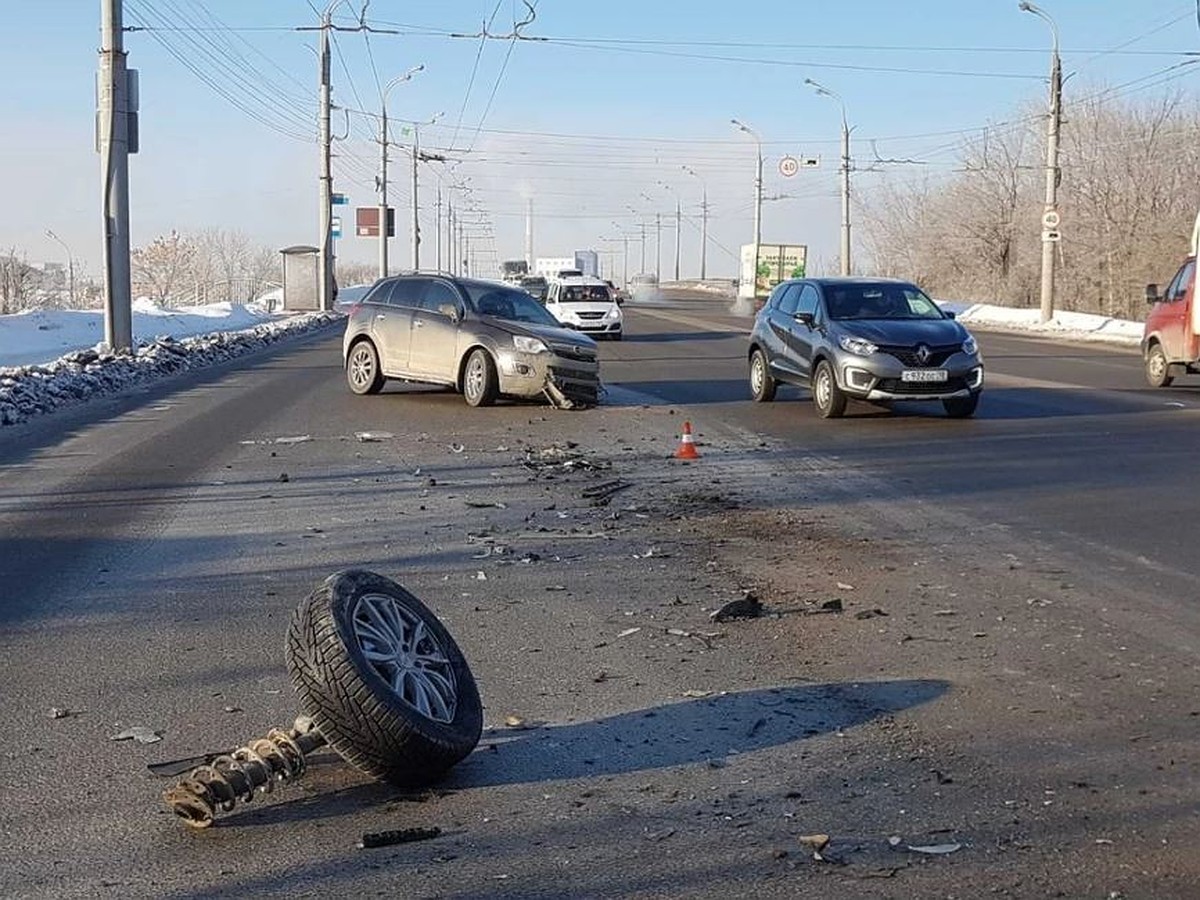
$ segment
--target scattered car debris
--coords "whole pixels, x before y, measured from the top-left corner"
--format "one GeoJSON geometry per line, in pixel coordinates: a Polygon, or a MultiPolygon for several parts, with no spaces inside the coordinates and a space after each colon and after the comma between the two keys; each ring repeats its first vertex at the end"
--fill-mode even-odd
{"type": "Polygon", "coordinates": [[[953,609],[948,608],[946,609],[940,609],[933,612],[933,616],[944,617],[951,617],[957,615],[957,611],[953,609]]]}
{"type": "Polygon", "coordinates": [[[463,453],[465,450],[465,445],[456,442],[449,445],[448,448],[452,453],[459,454],[463,453]]]}
{"type": "Polygon", "coordinates": [[[622,638],[636,633],[642,630],[640,626],[636,627],[631,627],[626,629],[622,631],[615,636],[618,638],[622,638]]]}
{"type": "Polygon", "coordinates": [[[465,505],[472,508],[488,508],[507,509],[507,504],[502,501],[484,501],[464,500],[465,505]]]}
{"type": "Polygon", "coordinates": [[[889,615],[885,610],[878,608],[871,608],[873,609],[862,610],[856,613],[854,617],[857,620],[865,620],[877,617],[886,617],[889,615]]]}
{"type": "Polygon", "coordinates": [[[854,586],[850,584],[842,582],[837,582],[836,586],[838,590],[851,591],[855,590],[854,586]]]}
{"type": "Polygon", "coordinates": [[[279,475],[277,480],[280,482],[285,483],[289,482],[290,480],[288,473],[284,472],[279,475]]]}
{"type": "Polygon", "coordinates": [[[48,712],[49,719],[61,719],[73,717],[80,715],[80,711],[75,711],[67,708],[51,707],[48,712]]]}
{"type": "Polygon", "coordinates": [[[562,443],[555,443],[543,448],[526,450],[522,463],[524,467],[533,471],[549,470],[580,471],[597,471],[611,468],[611,463],[607,461],[592,460],[576,449],[578,445],[569,441],[562,443]]]}
{"type": "Polygon", "coordinates": [[[385,431],[364,431],[355,433],[356,440],[363,443],[374,442],[381,442],[393,439],[395,434],[385,431]]]}
{"type": "Polygon", "coordinates": [[[710,690],[689,689],[684,691],[682,695],[686,698],[695,699],[707,698],[714,695],[717,692],[710,690]]]}
{"type": "Polygon", "coordinates": [[[513,715],[506,715],[504,722],[506,727],[517,730],[523,730],[533,727],[526,720],[519,716],[513,715]]]}
{"type": "Polygon", "coordinates": [[[623,481],[619,479],[605,482],[585,489],[579,494],[582,498],[592,500],[592,506],[598,506],[607,505],[613,495],[632,486],[631,482],[623,481]]]}
{"type": "Polygon", "coordinates": [[[370,849],[426,840],[438,837],[442,832],[439,827],[416,827],[404,829],[364,833],[358,845],[360,849],[370,849]]]}
{"type": "Polygon", "coordinates": [[[962,848],[961,843],[943,843],[945,844],[927,845],[906,845],[907,851],[930,855],[946,855],[956,852],[962,848]]]}
{"type": "Polygon", "coordinates": [[[756,595],[751,592],[747,591],[743,597],[729,602],[712,612],[709,617],[713,622],[723,622],[738,619],[760,617],[763,613],[763,605],[756,595]]]}
{"type": "Polygon", "coordinates": [[[801,845],[812,848],[815,852],[819,852],[824,849],[830,843],[830,836],[826,834],[801,835],[798,839],[801,845]]]}
{"type": "Polygon", "coordinates": [[[143,744],[149,744],[159,742],[162,738],[162,732],[143,726],[135,726],[124,730],[109,739],[113,741],[124,741],[131,740],[143,744]]]}
{"type": "Polygon", "coordinates": [[[274,439],[274,444],[285,445],[292,445],[312,441],[311,435],[306,434],[305,435],[278,437],[274,439]]]}
{"type": "Polygon", "coordinates": [[[817,607],[813,609],[806,610],[806,614],[812,615],[821,614],[840,613],[844,611],[843,601],[839,598],[834,598],[823,602],[817,607]]]}

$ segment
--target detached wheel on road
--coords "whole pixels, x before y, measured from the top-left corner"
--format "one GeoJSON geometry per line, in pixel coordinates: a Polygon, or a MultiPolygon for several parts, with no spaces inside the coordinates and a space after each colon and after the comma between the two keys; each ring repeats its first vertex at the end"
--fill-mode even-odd
{"type": "Polygon", "coordinates": [[[751,356],[750,363],[750,384],[753,400],[757,402],[770,402],[775,398],[777,383],[770,373],[766,357],[762,350],[756,349],[751,356]]]}
{"type": "Polygon", "coordinates": [[[352,346],[347,359],[346,373],[349,386],[353,393],[361,395],[378,393],[383,387],[385,379],[382,373],[377,352],[370,340],[362,339],[352,346]]]}
{"type": "Polygon", "coordinates": [[[466,402],[473,407],[491,406],[498,396],[498,379],[494,363],[490,355],[484,349],[475,349],[469,356],[465,367],[463,379],[463,392],[466,402]]]}
{"type": "Polygon", "coordinates": [[[951,418],[967,418],[972,416],[977,408],[980,396],[977,392],[966,398],[954,398],[943,400],[943,405],[946,415],[951,418]]]}
{"type": "Polygon", "coordinates": [[[1144,365],[1146,378],[1149,384],[1154,387],[1166,387],[1171,385],[1174,379],[1170,373],[1171,368],[1165,353],[1161,345],[1156,343],[1147,349],[1144,359],[1144,365]]]}
{"type": "Polygon", "coordinates": [[[838,418],[844,414],[847,404],[847,396],[838,386],[832,365],[826,360],[822,360],[818,364],[812,379],[811,387],[814,404],[819,415],[823,418],[838,418]]]}
{"type": "Polygon", "coordinates": [[[473,750],[481,736],[483,716],[478,688],[462,653],[439,619],[418,599],[394,581],[365,570],[347,570],[328,577],[293,614],[286,645],[287,666],[304,711],[328,743],[351,764],[371,776],[404,788],[433,782],[473,750]]]}

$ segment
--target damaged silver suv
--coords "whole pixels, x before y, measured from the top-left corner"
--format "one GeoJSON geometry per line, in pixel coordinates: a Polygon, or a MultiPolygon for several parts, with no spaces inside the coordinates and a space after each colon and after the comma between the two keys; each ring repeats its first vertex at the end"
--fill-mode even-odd
{"type": "Polygon", "coordinates": [[[595,405],[600,387],[597,347],[593,339],[562,326],[525,291],[497,283],[460,278],[442,274],[407,274],[380,279],[349,312],[343,343],[343,359],[349,387],[356,394],[377,394],[389,379],[446,385],[462,393],[469,406],[488,406],[500,397],[533,398],[544,396],[561,408],[595,405]]]}

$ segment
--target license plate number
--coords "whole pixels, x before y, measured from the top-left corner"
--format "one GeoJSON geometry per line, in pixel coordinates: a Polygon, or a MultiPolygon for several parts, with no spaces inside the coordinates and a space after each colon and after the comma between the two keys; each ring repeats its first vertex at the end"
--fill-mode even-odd
{"type": "Polygon", "coordinates": [[[948,374],[946,370],[942,369],[920,369],[916,370],[903,370],[901,374],[901,381],[906,382],[944,382],[948,380],[948,374]]]}

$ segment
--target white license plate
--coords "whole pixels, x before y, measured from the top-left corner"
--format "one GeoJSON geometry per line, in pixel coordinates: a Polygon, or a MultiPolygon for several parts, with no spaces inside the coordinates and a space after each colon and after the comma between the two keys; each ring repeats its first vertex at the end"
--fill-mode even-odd
{"type": "Polygon", "coordinates": [[[948,374],[946,370],[942,369],[920,369],[916,370],[903,370],[901,374],[901,381],[906,382],[944,382],[948,380],[948,374]]]}

